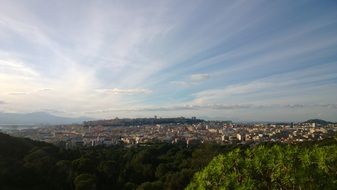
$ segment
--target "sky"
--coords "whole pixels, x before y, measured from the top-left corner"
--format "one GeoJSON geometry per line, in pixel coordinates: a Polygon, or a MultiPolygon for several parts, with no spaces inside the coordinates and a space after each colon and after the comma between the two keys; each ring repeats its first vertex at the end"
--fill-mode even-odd
{"type": "Polygon", "coordinates": [[[93,118],[136,117],[174,117],[178,116],[241,121],[300,121],[315,118],[337,121],[337,0],[273,0],[243,0],[223,1],[188,0],[184,1],[166,0],[113,1],[69,0],[0,0],[0,112],[26,113],[31,112],[47,112],[55,115],[72,117],[85,116],[93,118]]]}

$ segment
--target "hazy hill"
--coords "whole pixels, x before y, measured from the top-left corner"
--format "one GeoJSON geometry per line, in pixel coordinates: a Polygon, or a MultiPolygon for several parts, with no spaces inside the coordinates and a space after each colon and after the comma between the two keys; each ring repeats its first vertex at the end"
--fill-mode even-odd
{"type": "Polygon", "coordinates": [[[189,182],[195,172],[206,166],[213,157],[232,148],[214,144],[204,144],[197,146],[186,147],[186,144],[169,144],[161,143],[144,146],[131,147],[115,146],[106,147],[100,146],[69,150],[63,149],[50,144],[17,137],[13,137],[0,133],[0,189],[3,190],[71,190],[98,189],[102,190],[115,189],[123,190],[134,189],[169,189],[180,190],[184,189],[189,182]]]}
{"type": "Polygon", "coordinates": [[[311,119],[304,122],[305,123],[314,123],[318,124],[323,125],[331,124],[333,122],[323,120],[321,119],[311,119]]]}
{"type": "Polygon", "coordinates": [[[67,124],[78,123],[82,123],[83,121],[90,120],[90,118],[83,117],[75,118],[62,117],[53,115],[45,112],[22,113],[6,113],[0,112],[0,125],[24,125],[45,124],[52,124],[50,125],[57,124],[67,124]]]}

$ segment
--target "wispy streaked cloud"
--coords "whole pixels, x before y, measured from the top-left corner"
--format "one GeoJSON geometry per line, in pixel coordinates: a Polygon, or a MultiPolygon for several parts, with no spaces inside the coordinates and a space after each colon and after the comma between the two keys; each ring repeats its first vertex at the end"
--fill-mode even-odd
{"type": "Polygon", "coordinates": [[[172,81],[169,83],[182,87],[190,87],[192,86],[201,84],[202,82],[209,79],[210,78],[209,74],[191,74],[189,77],[184,80],[180,81],[172,81]]]}
{"type": "Polygon", "coordinates": [[[8,94],[8,95],[19,96],[28,95],[28,93],[24,92],[11,92],[9,93],[8,94]]]}
{"type": "Polygon", "coordinates": [[[42,88],[44,89],[39,89],[31,91],[27,91],[23,92],[24,91],[9,92],[8,95],[20,96],[25,95],[43,94],[47,93],[51,93],[53,90],[49,88],[42,88]]]}
{"type": "Polygon", "coordinates": [[[193,75],[189,75],[191,76],[189,77],[192,82],[198,82],[203,81],[209,79],[210,75],[209,77],[209,74],[191,74],[193,75]]]}
{"type": "Polygon", "coordinates": [[[110,94],[131,94],[129,95],[134,94],[147,94],[151,93],[151,90],[147,89],[133,88],[135,89],[122,89],[114,88],[112,89],[97,89],[97,92],[101,93],[110,94]]]}
{"type": "Polygon", "coordinates": [[[38,73],[21,62],[17,60],[0,60],[0,68],[2,72],[0,73],[3,75],[5,75],[9,77],[13,76],[18,77],[28,78],[31,77],[36,77],[40,75],[38,73]]]}
{"type": "Polygon", "coordinates": [[[157,107],[145,107],[141,108],[121,109],[116,109],[112,108],[108,109],[91,111],[86,113],[102,113],[125,112],[151,112],[155,111],[162,112],[174,112],[178,111],[195,110],[193,111],[202,110],[245,110],[250,109],[254,110],[255,109],[288,108],[293,109],[318,108],[322,108],[337,109],[337,104],[307,104],[309,105],[301,104],[289,104],[285,105],[275,104],[264,104],[260,105],[252,104],[243,104],[227,105],[217,104],[214,104],[210,105],[187,105],[179,106],[157,107]]]}
{"type": "Polygon", "coordinates": [[[321,1],[308,0],[290,1],[269,1],[265,0],[251,1],[165,1],[134,2],[120,1],[89,2],[37,1],[31,2],[11,0],[2,0],[0,9],[0,100],[11,103],[1,105],[1,111],[24,112],[47,110],[59,115],[85,115],[96,118],[119,116],[149,116],[161,114],[168,116],[182,115],[187,116],[210,116],[220,118],[234,118],[264,120],[306,119],[320,115],[323,119],[336,120],[337,68],[337,19],[336,4],[333,0],[321,1]]]}

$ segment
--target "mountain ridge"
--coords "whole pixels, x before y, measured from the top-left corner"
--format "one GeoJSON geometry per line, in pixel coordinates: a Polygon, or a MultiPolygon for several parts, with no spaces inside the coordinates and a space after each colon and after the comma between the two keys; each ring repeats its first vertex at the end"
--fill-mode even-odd
{"type": "Polygon", "coordinates": [[[34,125],[45,124],[49,125],[64,124],[77,124],[85,122],[84,121],[90,120],[93,118],[83,117],[74,117],[76,118],[70,117],[64,117],[58,116],[45,112],[41,112],[21,113],[12,113],[0,112],[0,125],[34,125]]]}

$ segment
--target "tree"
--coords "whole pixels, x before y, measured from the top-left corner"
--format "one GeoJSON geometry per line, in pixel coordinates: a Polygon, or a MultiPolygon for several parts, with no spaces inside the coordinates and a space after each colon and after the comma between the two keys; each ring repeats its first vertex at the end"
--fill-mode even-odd
{"type": "Polygon", "coordinates": [[[310,147],[306,147],[302,145],[279,145],[269,146],[261,145],[248,150],[239,149],[217,156],[201,171],[195,174],[191,182],[186,189],[334,189],[337,184],[337,144],[327,146],[325,145],[320,147],[316,145],[310,147]]]}
{"type": "Polygon", "coordinates": [[[84,173],[77,176],[74,181],[75,186],[75,190],[95,190],[96,188],[96,177],[90,174],[84,173]]]}

